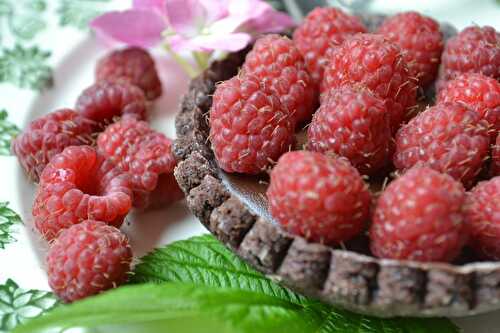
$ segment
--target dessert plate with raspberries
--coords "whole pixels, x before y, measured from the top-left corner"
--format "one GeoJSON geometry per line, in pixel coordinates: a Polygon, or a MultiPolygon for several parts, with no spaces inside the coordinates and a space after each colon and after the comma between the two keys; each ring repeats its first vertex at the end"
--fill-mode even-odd
{"type": "Polygon", "coordinates": [[[491,27],[474,25],[457,31],[448,25],[416,12],[405,12],[390,16],[352,15],[335,8],[315,8],[291,33],[264,35],[246,50],[232,53],[191,81],[176,118],[177,139],[173,142],[173,153],[178,161],[174,174],[186,197],[188,207],[215,236],[256,269],[293,290],[351,310],[381,316],[464,316],[500,309],[500,178],[499,155],[500,135],[500,33],[491,27]]]}

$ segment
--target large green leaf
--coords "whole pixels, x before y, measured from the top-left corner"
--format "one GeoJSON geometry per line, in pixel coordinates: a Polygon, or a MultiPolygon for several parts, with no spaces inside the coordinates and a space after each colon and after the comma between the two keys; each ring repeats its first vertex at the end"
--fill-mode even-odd
{"type": "Polygon", "coordinates": [[[163,248],[157,250],[142,258],[134,271],[131,282],[183,282],[218,287],[227,287],[261,293],[296,302],[303,300],[304,298],[273,282],[238,258],[213,237],[207,235],[190,238],[186,240],[175,242],[163,248]]]}
{"type": "MultiPolygon", "coordinates": [[[[230,251],[212,236],[205,235],[173,243],[161,249],[157,249],[141,259],[140,263],[136,266],[132,280],[134,282],[184,282],[217,287],[231,288],[253,292],[279,298],[295,304],[310,304],[315,302],[278,285],[256,271],[230,251]]],[[[385,319],[362,315],[324,305],[324,306],[316,309],[321,312],[322,329],[317,332],[349,333],[347,332],[370,333],[375,332],[386,333],[440,333],[457,332],[457,328],[447,319],[421,319],[407,318],[385,319]]]]}
{"type": "MultiPolygon", "coordinates": [[[[60,328],[80,327],[91,328],[107,326],[110,332],[121,332],[120,327],[132,325],[141,328],[140,332],[173,332],[171,324],[178,327],[190,323],[193,332],[207,332],[206,325],[214,325],[214,332],[224,331],[238,333],[253,333],[276,332],[298,333],[318,331],[322,324],[321,303],[294,304],[273,296],[235,289],[209,287],[186,284],[169,283],[167,284],[144,284],[120,288],[102,295],[56,309],[46,316],[38,318],[15,330],[16,333],[29,333],[43,332],[48,329],[53,330],[60,328]],[[153,331],[145,331],[141,323],[156,324],[153,331]]],[[[184,328],[178,332],[186,332],[184,328]]]]}
{"type": "Polygon", "coordinates": [[[21,219],[18,214],[8,207],[8,202],[0,202],[0,249],[4,249],[6,245],[15,241],[15,239],[12,235],[13,231],[14,233],[13,227],[17,224],[21,224],[21,219]]]}
{"type": "Polygon", "coordinates": [[[18,325],[27,321],[28,319],[37,317],[56,306],[58,302],[52,293],[44,291],[34,290],[27,290],[20,288],[15,282],[9,279],[2,285],[0,285],[0,333],[9,332],[18,325]]]}

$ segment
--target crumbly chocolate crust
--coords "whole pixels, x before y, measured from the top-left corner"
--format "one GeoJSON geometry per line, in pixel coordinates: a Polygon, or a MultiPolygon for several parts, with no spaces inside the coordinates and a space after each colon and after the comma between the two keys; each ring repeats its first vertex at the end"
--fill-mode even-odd
{"type": "Polygon", "coordinates": [[[457,265],[434,263],[425,263],[380,259],[351,251],[330,248],[320,244],[308,243],[305,239],[287,233],[281,227],[250,207],[223,182],[225,175],[217,166],[208,139],[208,114],[211,104],[211,98],[217,83],[236,75],[248,49],[231,55],[224,60],[214,62],[210,68],[191,82],[189,90],[182,101],[180,111],[176,119],[177,139],[174,144],[174,153],[180,162],[175,171],[175,177],[186,194],[189,208],[218,239],[258,270],[291,288],[309,296],[318,298],[328,303],[356,311],[382,317],[405,316],[465,316],[500,309],[500,263],[488,262],[457,265]]]}

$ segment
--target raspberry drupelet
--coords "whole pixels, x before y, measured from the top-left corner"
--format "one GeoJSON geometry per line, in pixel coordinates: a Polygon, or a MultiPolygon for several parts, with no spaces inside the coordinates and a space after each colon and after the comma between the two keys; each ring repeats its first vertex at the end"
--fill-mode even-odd
{"type": "Polygon", "coordinates": [[[466,225],[471,237],[470,243],[475,251],[482,257],[488,259],[497,261],[500,260],[500,175],[489,180],[478,183],[468,194],[466,202],[466,225]]]}
{"type": "Polygon", "coordinates": [[[293,151],[285,154],[280,158],[271,173],[269,187],[266,194],[269,201],[269,209],[273,217],[290,233],[304,237],[310,241],[333,245],[350,239],[362,232],[369,217],[371,195],[367,186],[358,172],[346,159],[330,157],[317,152],[299,151],[293,151]]]}
{"type": "Polygon", "coordinates": [[[247,54],[245,62],[242,68],[243,72],[252,74],[259,78],[265,86],[270,88],[279,96],[282,106],[292,113],[297,125],[310,120],[312,114],[315,110],[317,102],[318,87],[313,82],[309,74],[306,70],[304,61],[300,53],[291,40],[286,37],[272,34],[258,39],[254,45],[252,50],[247,54]]]}
{"type": "Polygon", "coordinates": [[[489,122],[490,126],[490,135],[494,141],[496,135],[500,129],[500,83],[494,79],[478,73],[465,73],[459,75],[454,79],[447,82],[439,92],[437,99],[437,103],[450,102],[459,102],[479,113],[483,119],[489,122]]]}
{"type": "Polygon", "coordinates": [[[315,113],[307,132],[308,140],[307,147],[311,150],[326,153],[331,153],[345,157],[363,174],[372,174],[385,166],[390,160],[392,139],[389,118],[389,112],[383,100],[365,87],[357,83],[332,90],[315,113]]]}
{"type": "Polygon", "coordinates": [[[132,252],[127,237],[116,228],[101,221],[86,220],[63,231],[50,247],[46,258],[49,284],[56,295],[64,302],[72,302],[101,292],[119,286],[127,280],[132,258],[132,252]]]}
{"type": "Polygon", "coordinates": [[[163,134],[152,129],[147,122],[141,121],[131,118],[124,118],[109,126],[98,137],[97,142],[98,152],[127,172],[131,174],[131,184],[134,194],[133,205],[138,208],[156,207],[162,205],[166,205],[183,198],[183,194],[172,176],[176,162],[171,150],[172,142],[163,134]]]}
{"type": "Polygon", "coordinates": [[[130,47],[113,51],[100,59],[96,66],[95,75],[96,81],[126,82],[136,86],[142,90],[147,100],[152,100],[158,98],[162,93],[162,85],[158,75],[154,61],[147,50],[137,47],[130,47]]]}
{"type": "Polygon", "coordinates": [[[278,96],[262,84],[258,77],[248,74],[241,76],[237,76],[217,86],[210,111],[210,139],[214,153],[220,167],[227,172],[236,173],[257,174],[263,171],[293,146],[295,122],[289,111],[282,107],[278,96]]]}
{"type": "Polygon", "coordinates": [[[137,87],[125,82],[111,82],[103,81],[94,84],[83,91],[78,98],[76,102],[76,109],[83,116],[95,122],[95,131],[100,132],[111,123],[123,116],[133,117],[142,120],[146,118],[147,107],[143,92],[137,87]]]}
{"type": "Polygon", "coordinates": [[[429,17],[425,16],[413,11],[396,14],[386,19],[378,29],[378,33],[382,34],[389,40],[397,44],[401,49],[404,55],[405,60],[412,76],[416,77],[420,86],[425,87],[434,81],[437,75],[439,65],[444,43],[439,23],[429,17]]]}
{"type": "Polygon", "coordinates": [[[450,262],[457,257],[467,240],[467,236],[462,208],[465,200],[465,191],[461,184],[449,176],[425,167],[415,167],[390,183],[380,196],[376,206],[370,231],[370,245],[372,252],[376,257],[383,258],[429,262],[437,261],[450,262]]]}
{"type": "Polygon", "coordinates": [[[36,229],[49,241],[57,237],[60,231],[88,219],[97,219],[119,228],[131,207],[132,199],[132,191],[130,181],[130,175],[122,170],[96,151],[92,146],[70,146],[54,157],[44,170],[40,178],[40,185],[36,193],[32,211],[36,229]]]}
{"type": "Polygon", "coordinates": [[[454,79],[461,74],[466,73],[479,73],[493,78],[497,80],[500,79],[500,45],[500,34],[493,27],[489,26],[480,27],[478,26],[469,26],[447,41],[441,59],[441,65],[437,87],[439,91],[447,81],[454,79]]]}
{"type": "Polygon", "coordinates": [[[382,36],[371,34],[358,34],[349,38],[341,45],[333,49],[329,57],[329,63],[325,68],[323,81],[320,89],[321,93],[320,100],[326,97],[330,90],[337,88],[343,85],[357,82],[364,85],[385,100],[390,113],[391,129],[394,134],[402,122],[410,117],[416,104],[417,85],[415,79],[411,77],[407,66],[399,47],[382,36]]]}
{"type": "Polygon", "coordinates": [[[67,146],[86,145],[93,144],[92,130],[93,132],[94,122],[87,119],[75,111],[70,109],[60,109],[31,121],[29,125],[12,141],[12,151],[17,157],[20,163],[31,180],[38,182],[41,174],[44,168],[55,155],[63,151],[67,146]]]}
{"type": "Polygon", "coordinates": [[[488,122],[482,119],[478,113],[460,104],[454,103],[442,103],[429,108],[418,115],[400,129],[396,136],[396,149],[393,159],[395,167],[402,171],[417,165],[424,165],[440,172],[446,173],[463,183],[466,187],[470,187],[479,173],[489,153],[489,147],[488,122]]]}
{"type": "Polygon", "coordinates": [[[322,82],[324,68],[328,61],[328,55],[334,48],[343,43],[346,38],[354,34],[368,32],[359,18],[348,14],[337,8],[329,8],[316,8],[309,13],[293,34],[293,41],[304,58],[308,70],[311,75],[314,82],[318,85],[322,82]]]}

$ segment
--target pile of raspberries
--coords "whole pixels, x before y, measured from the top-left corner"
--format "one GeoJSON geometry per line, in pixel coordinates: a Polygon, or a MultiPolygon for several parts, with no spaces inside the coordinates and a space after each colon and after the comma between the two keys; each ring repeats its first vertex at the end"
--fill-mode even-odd
{"type": "Polygon", "coordinates": [[[173,172],[176,162],[171,150],[172,140],[151,128],[145,120],[152,101],[161,95],[162,88],[153,59],[147,51],[134,47],[112,51],[98,62],[95,71],[95,83],[83,91],[77,100],[74,109],[60,109],[33,120],[21,134],[13,140],[12,149],[30,179],[38,184],[32,211],[35,227],[51,245],[46,259],[50,287],[62,301],[70,302],[117,286],[126,281],[130,270],[132,254],[128,239],[119,229],[132,207],[142,209],[169,204],[182,198],[183,194],[174,179],[173,172]]]}
{"type": "Polygon", "coordinates": [[[414,12],[401,13],[387,18],[369,32],[360,19],[334,8],[315,8],[294,31],[293,39],[277,35],[267,35],[258,39],[249,53],[238,75],[217,86],[209,116],[211,144],[219,165],[225,172],[247,174],[271,173],[267,192],[270,214],[289,232],[315,242],[337,246],[357,237],[367,237],[371,252],[375,257],[430,262],[453,262],[468,245],[483,259],[500,260],[500,36],[492,27],[470,26],[445,41],[439,24],[433,19],[414,12]],[[295,134],[303,129],[307,132],[307,142],[301,147],[297,147],[295,134]],[[430,90],[437,90],[435,103],[427,105],[425,98],[430,90]]]}

